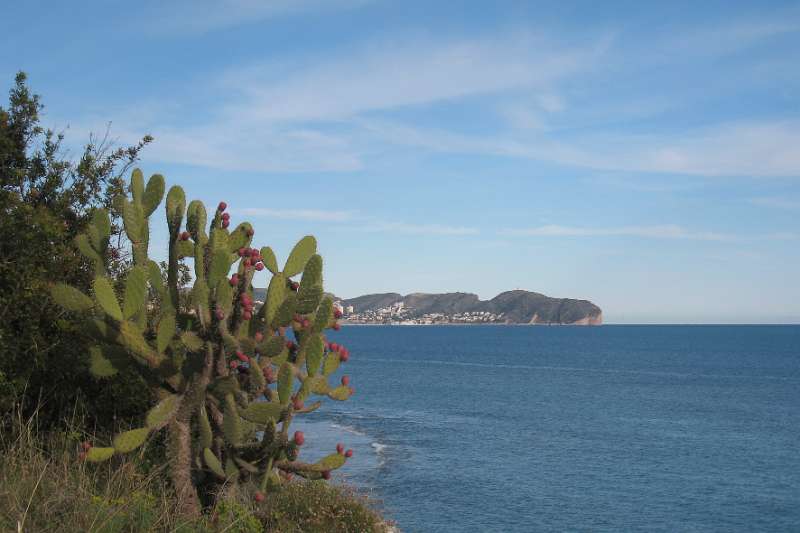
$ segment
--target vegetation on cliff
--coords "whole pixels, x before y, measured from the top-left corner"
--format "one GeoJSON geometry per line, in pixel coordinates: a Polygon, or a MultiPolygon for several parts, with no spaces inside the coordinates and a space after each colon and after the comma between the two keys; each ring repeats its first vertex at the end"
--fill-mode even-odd
{"type": "Polygon", "coordinates": [[[0,435],[0,531],[126,532],[148,533],[158,531],[170,532],[285,533],[305,532],[314,533],[381,533],[387,530],[380,515],[374,509],[377,504],[345,486],[316,481],[295,480],[282,486],[270,499],[259,505],[243,491],[229,490],[226,498],[218,502],[203,515],[190,518],[176,511],[176,496],[158,459],[163,453],[163,446],[155,441],[138,452],[97,466],[77,461],[76,455],[82,441],[93,438],[85,433],[85,424],[74,419],[71,425],[59,431],[39,432],[37,417],[26,420],[17,415],[7,417],[5,429],[0,435]]]}
{"type": "Polygon", "coordinates": [[[297,460],[306,436],[288,431],[293,418],[319,408],[312,395],[343,401],[352,394],[347,375],[334,385],[328,381],[350,354],[343,346],[326,343],[323,330],[337,326],[338,313],[322,289],[322,263],[312,236],[301,239],[280,269],[271,248],[251,248],[254,229],[246,222],[229,231],[230,217],[221,201],[209,223],[201,202],[186,203],[182,188],[172,187],[166,195],[166,221],[170,232],[168,261],[159,264],[148,257],[150,219],[166,193],[163,177],[155,175],[145,184],[141,171],[133,171],[130,186],[122,178],[151,138],[129,148],[115,149],[106,141],[91,140],[76,163],[62,155],[62,136],[39,126],[40,100],[27,87],[25,74],[19,73],[6,108],[0,110],[0,361],[0,519],[9,529],[97,531],[236,530],[220,524],[220,517],[232,513],[257,530],[372,531],[379,518],[358,499],[323,482],[353,454],[341,446],[315,463],[297,460]],[[252,277],[264,269],[272,274],[266,306],[254,308],[252,277]],[[68,416],[80,411],[80,425],[68,416]],[[194,259],[192,273],[183,258],[194,259]]]}

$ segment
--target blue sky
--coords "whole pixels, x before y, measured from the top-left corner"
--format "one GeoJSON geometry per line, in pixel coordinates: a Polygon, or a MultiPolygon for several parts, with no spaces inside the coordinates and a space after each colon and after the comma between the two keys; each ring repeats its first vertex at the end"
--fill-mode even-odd
{"type": "MultiPolygon", "coordinates": [[[[4,9],[4,31],[0,33],[0,69],[9,88],[16,70],[25,70],[47,106],[45,123],[66,133],[73,150],[111,122],[111,135],[123,144],[150,132],[156,139],[143,155],[145,174],[159,172],[211,206],[227,200],[234,219],[254,222],[258,244],[271,244],[284,260],[293,242],[306,233],[317,235],[326,264],[326,287],[345,298],[371,292],[471,291],[487,299],[506,289],[523,288],[554,296],[587,298],[602,306],[607,322],[800,322],[800,2],[399,2],[359,0],[229,1],[18,2],[4,9]]],[[[165,245],[163,232],[153,238],[153,254],[165,245]]]]}

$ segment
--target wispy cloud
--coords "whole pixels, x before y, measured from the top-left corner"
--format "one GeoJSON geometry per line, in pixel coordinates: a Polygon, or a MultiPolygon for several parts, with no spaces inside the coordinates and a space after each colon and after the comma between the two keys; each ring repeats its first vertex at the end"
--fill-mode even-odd
{"type": "Polygon", "coordinates": [[[800,209],[800,199],[796,199],[777,197],[760,197],[758,198],[754,198],[750,200],[753,204],[765,207],[781,209],[794,210],[800,209]]]}
{"type": "Polygon", "coordinates": [[[533,159],[598,170],[667,173],[708,176],[800,177],[800,121],[790,121],[731,124],[682,132],[680,136],[607,135],[565,140],[556,140],[543,135],[520,137],[488,137],[470,136],[448,131],[417,128],[400,124],[372,121],[367,124],[371,132],[389,142],[420,147],[435,151],[459,153],[480,153],[533,159]]]}
{"type": "Polygon", "coordinates": [[[393,221],[378,217],[359,213],[354,211],[332,210],[298,209],[278,209],[249,207],[235,210],[246,216],[261,217],[290,220],[345,224],[347,228],[356,231],[411,235],[475,235],[479,233],[479,229],[472,227],[447,225],[434,223],[409,223],[401,221],[393,221]]]}
{"type": "MultiPolygon", "coordinates": [[[[616,129],[549,129],[549,117],[574,111],[560,87],[577,79],[591,80],[591,75],[610,61],[624,62],[629,54],[614,47],[612,39],[599,34],[570,43],[529,31],[507,32],[461,40],[407,34],[315,55],[235,67],[220,75],[208,90],[218,93],[218,100],[206,94],[204,102],[217,102],[204,112],[206,121],[155,118],[142,126],[133,139],[148,131],[158,139],[147,152],[159,161],[233,170],[272,172],[345,172],[364,169],[368,153],[392,156],[391,145],[414,146],[437,152],[522,158],[594,170],[677,174],[694,176],[800,177],[800,119],[733,121],[688,129],[642,134],[616,129]],[[486,95],[509,127],[498,130],[487,127],[484,134],[465,134],[463,130],[425,127],[386,119],[389,111],[463,100],[486,95]]],[[[777,20],[738,24],[694,35],[729,44],[749,45],[768,37],[798,30],[797,22],[777,20]]],[[[208,9],[230,11],[238,16],[267,17],[297,9],[306,10],[324,9],[322,0],[265,3],[248,0],[228,0],[208,9]]],[[[337,0],[334,5],[356,5],[359,0],[337,0]]],[[[195,7],[191,16],[201,17],[195,7]]]]}
{"type": "Polygon", "coordinates": [[[322,210],[302,209],[281,209],[259,208],[243,208],[236,211],[248,216],[271,218],[290,220],[297,220],[327,222],[343,222],[352,221],[355,217],[354,213],[350,211],[322,210]]]}
{"type": "MultiPolygon", "coordinates": [[[[231,171],[262,172],[344,172],[359,170],[363,167],[362,159],[347,137],[341,134],[321,132],[305,128],[289,127],[279,128],[264,124],[231,121],[224,119],[212,124],[183,128],[169,125],[143,124],[137,128],[113,129],[114,136],[124,143],[131,143],[146,133],[152,134],[156,140],[147,150],[148,161],[182,164],[231,171]]],[[[75,129],[82,131],[102,131],[100,124],[88,123],[75,129]]]]}
{"type": "Polygon", "coordinates": [[[360,230],[374,232],[419,235],[449,235],[453,236],[462,235],[475,235],[479,234],[479,230],[473,227],[453,226],[434,224],[413,224],[401,222],[389,222],[375,221],[360,226],[360,230]]]}
{"type": "Polygon", "coordinates": [[[749,47],[763,40],[785,34],[800,32],[800,22],[798,22],[798,12],[795,8],[793,11],[785,12],[783,17],[760,18],[756,17],[748,20],[738,20],[711,28],[706,26],[692,30],[686,30],[677,35],[671,34],[664,46],[658,48],[658,52],[667,53],[683,52],[695,56],[699,55],[718,56],[729,54],[749,47]]]}
{"type": "MultiPolygon", "coordinates": [[[[492,36],[467,40],[418,39],[414,45],[408,45],[409,35],[402,35],[402,42],[372,43],[353,49],[335,51],[328,55],[285,64],[267,63],[234,68],[216,78],[221,81],[205,89],[221,95],[216,104],[203,113],[209,118],[203,122],[182,119],[179,113],[171,113],[171,120],[156,112],[130,131],[125,140],[136,138],[145,132],[153,134],[157,140],[147,152],[156,161],[194,165],[220,169],[269,172],[346,172],[364,168],[363,153],[371,151],[384,140],[364,126],[363,117],[369,113],[507,91],[528,90],[540,109],[555,110],[563,107],[563,101],[552,89],[553,84],[590,66],[605,49],[607,43],[601,39],[578,45],[566,46],[527,31],[504,36],[492,36]]],[[[204,101],[215,101],[209,94],[204,101]]]]}
{"type": "Polygon", "coordinates": [[[538,227],[521,229],[507,229],[500,232],[505,235],[553,237],[599,237],[618,236],[663,239],[683,239],[713,241],[730,241],[735,240],[736,236],[711,232],[701,232],[689,231],[678,225],[632,226],[610,227],[576,227],[556,225],[546,225],[538,227]]]}
{"type": "Polygon", "coordinates": [[[373,0],[180,0],[168,2],[158,2],[153,9],[144,11],[148,23],[145,27],[151,31],[163,34],[200,34],[242,25],[255,23],[280,17],[318,12],[327,12],[339,9],[352,9],[368,3],[373,0]]]}
{"type": "Polygon", "coordinates": [[[342,57],[319,64],[309,64],[290,72],[271,64],[231,70],[225,77],[227,85],[234,90],[242,90],[245,100],[238,108],[239,114],[264,120],[337,120],[370,111],[425,104],[483,94],[537,87],[544,93],[541,97],[542,105],[552,109],[563,105],[558,97],[548,90],[549,85],[569,75],[587,68],[607,47],[603,40],[581,46],[564,46],[527,32],[510,36],[458,41],[419,40],[409,45],[409,36],[403,36],[403,42],[387,42],[351,52],[342,57]],[[283,77],[275,78],[277,71],[283,77]]]}

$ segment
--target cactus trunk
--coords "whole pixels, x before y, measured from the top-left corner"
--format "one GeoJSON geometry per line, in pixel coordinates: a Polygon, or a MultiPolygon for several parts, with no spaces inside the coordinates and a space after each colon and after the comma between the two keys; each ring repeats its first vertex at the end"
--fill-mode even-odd
{"type": "Polygon", "coordinates": [[[169,423],[167,430],[168,434],[168,456],[170,477],[179,503],[178,513],[187,516],[195,516],[199,514],[201,507],[197,490],[192,481],[192,442],[191,427],[188,421],[176,419],[169,423]]]}

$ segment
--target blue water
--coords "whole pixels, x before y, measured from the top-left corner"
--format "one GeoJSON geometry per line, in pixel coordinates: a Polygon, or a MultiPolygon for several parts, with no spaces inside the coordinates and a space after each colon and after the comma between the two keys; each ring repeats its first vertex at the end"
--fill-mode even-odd
{"type": "Polygon", "coordinates": [[[303,422],[308,436],[304,459],[330,452],[339,440],[355,450],[355,456],[338,476],[370,493],[404,532],[657,531],[800,531],[800,326],[604,326],[599,328],[486,326],[420,327],[346,327],[328,338],[349,346],[352,359],[344,366],[358,392],[348,403],[329,402],[303,422]]]}

